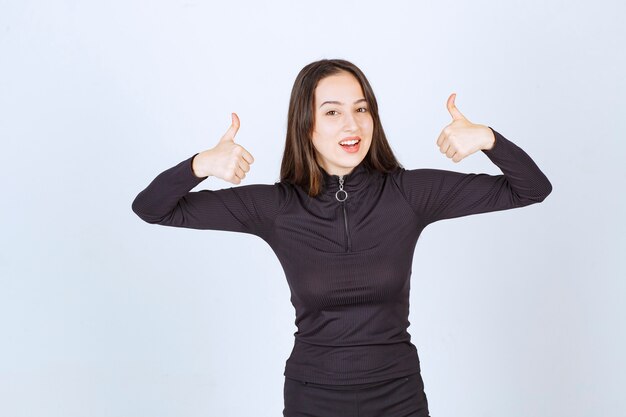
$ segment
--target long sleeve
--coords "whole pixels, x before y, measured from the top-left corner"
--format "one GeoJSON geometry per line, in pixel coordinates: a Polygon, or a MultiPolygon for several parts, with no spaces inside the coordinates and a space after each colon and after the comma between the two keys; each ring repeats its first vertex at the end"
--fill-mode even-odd
{"type": "Polygon", "coordinates": [[[214,190],[189,191],[208,177],[199,178],[193,173],[192,162],[197,154],[162,172],[143,190],[138,194],[132,203],[132,209],[140,218],[149,223],[177,227],[230,231],[254,234],[261,236],[271,228],[278,213],[288,197],[286,186],[282,183],[268,184],[254,184],[214,190]]]}
{"type": "Polygon", "coordinates": [[[424,226],[439,220],[481,213],[510,209],[529,205],[543,201],[552,192],[552,185],[528,154],[490,127],[495,136],[495,142],[491,150],[481,150],[502,171],[503,175],[464,173],[446,170],[426,168],[407,170],[402,168],[396,171],[394,179],[424,226]]]}

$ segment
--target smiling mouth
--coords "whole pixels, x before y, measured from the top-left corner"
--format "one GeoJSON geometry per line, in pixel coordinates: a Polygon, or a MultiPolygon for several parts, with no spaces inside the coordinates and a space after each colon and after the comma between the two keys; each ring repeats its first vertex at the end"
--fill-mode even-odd
{"type": "Polygon", "coordinates": [[[340,145],[343,146],[354,146],[360,143],[361,139],[359,138],[353,138],[351,139],[345,139],[339,142],[340,145]]]}
{"type": "Polygon", "coordinates": [[[361,139],[360,138],[356,138],[356,139],[345,140],[345,139],[340,142],[342,149],[346,152],[350,154],[355,154],[359,152],[361,139]]]}

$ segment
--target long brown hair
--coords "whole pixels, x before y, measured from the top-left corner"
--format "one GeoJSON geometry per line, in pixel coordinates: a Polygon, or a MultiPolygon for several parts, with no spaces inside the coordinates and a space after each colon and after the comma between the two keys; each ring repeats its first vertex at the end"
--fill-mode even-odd
{"type": "Polygon", "coordinates": [[[341,59],[324,59],[307,64],[297,76],[291,92],[288,115],[286,139],[280,172],[280,180],[297,185],[307,190],[309,195],[313,197],[317,196],[322,189],[323,175],[315,157],[315,150],[311,139],[315,124],[315,89],[321,79],[345,71],[353,74],[360,84],[368,104],[373,121],[373,132],[371,146],[363,161],[364,165],[370,169],[386,173],[402,166],[397,160],[386,138],[379,116],[377,102],[373,91],[367,79],[360,69],[351,62],[341,59]]]}

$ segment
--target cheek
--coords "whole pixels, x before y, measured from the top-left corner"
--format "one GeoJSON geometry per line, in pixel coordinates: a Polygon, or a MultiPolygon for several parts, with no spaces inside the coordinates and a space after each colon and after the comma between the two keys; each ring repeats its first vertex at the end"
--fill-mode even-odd
{"type": "Polygon", "coordinates": [[[314,144],[316,144],[318,148],[331,148],[337,141],[338,134],[336,130],[333,126],[327,125],[319,125],[316,131],[315,139],[314,144]]]}
{"type": "Polygon", "coordinates": [[[331,148],[331,144],[329,139],[327,135],[322,132],[318,132],[312,141],[312,143],[314,148],[317,153],[327,154],[331,148]]]}
{"type": "Polygon", "coordinates": [[[320,123],[318,126],[318,131],[319,135],[322,140],[330,140],[330,139],[335,137],[336,135],[337,128],[334,124],[330,123],[320,123]]]}
{"type": "Polygon", "coordinates": [[[371,133],[373,130],[373,118],[370,116],[366,121],[365,125],[365,129],[369,132],[371,133]]]}

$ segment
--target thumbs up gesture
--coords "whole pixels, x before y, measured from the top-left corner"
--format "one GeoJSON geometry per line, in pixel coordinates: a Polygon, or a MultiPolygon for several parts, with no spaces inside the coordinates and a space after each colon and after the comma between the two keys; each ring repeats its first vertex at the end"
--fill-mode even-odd
{"type": "Polygon", "coordinates": [[[452,117],[452,122],[442,130],[437,141],[440,151],[450,158],[456,163],[460,161],[464,158],[482,149],[490,150],[495,142],[495,137],[492,131],[488,126],[472,123],[459,111],[454,102],[457,93],[452,93],[448,99],[447,104],[447,108],[452,117]]]}
{"type": "Polygon", "coordinates": [[[248,151],[240,145],[234,142],[235,136],[240,126],[240,122],[238,116],[232,112],[232,122],[229,128],[219,141],[216,146],[211,149],[201,152],[194,158],[192,168],[196,177],[214,176],[224,180],[238,185],[245,177],[246,172],[250,171],[250,166],[255,160],[248,151]]]}

